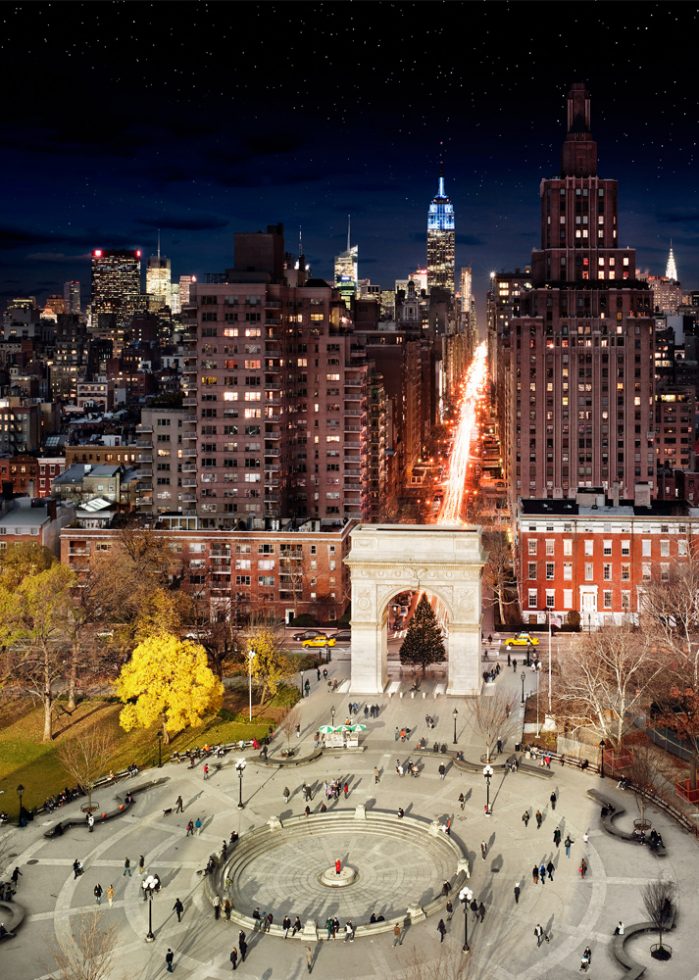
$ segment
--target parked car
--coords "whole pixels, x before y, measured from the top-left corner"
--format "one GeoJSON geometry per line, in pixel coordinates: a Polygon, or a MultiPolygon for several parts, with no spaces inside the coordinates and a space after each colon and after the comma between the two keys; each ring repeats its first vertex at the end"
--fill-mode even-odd
{"type": "Polygon", "coordinates": [[[293,634],[293,641],[302,641],[316,638],[317,637],[321,637],[327,640],[327,634],[324,633],[315,629],[312,629],[293,634]]]}
{"type": "Polygon", "coordinates": [[[302,641],[302,645],[306,648],[316,648],[335,647],[335,638],[331,637],[330,638],[324,635],[318,635],[316,636],[302,641]]]}
{"type": "Polygon", "coordinates": [[[526,632],[520,632],[513,637],[507,640],[505,645],[506,647],[529,646],[537,646],[539,643],[539,639],[526,632]]]}
{"type": "Polygon", "coordinates": [[[332,638],[336,643],[351,643],[351,630],[341,630],[335,634],[332,638]]]}

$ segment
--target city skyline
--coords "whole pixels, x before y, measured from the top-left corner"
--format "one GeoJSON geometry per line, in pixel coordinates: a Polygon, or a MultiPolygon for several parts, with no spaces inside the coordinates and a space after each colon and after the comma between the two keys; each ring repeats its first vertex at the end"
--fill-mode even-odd
{"type": "Polygon", "coordinates": [[[537,16],[550,5],[524,3],[448,4],[435,17],[425,4],[378,4],[347,7],[339,25],[332,5],[292,3],[236,5],[168,4],[166,18],[155,17],[158,7],[73,4],[80,17],[66,18],[43,3],[14,9],[5,26],[4,57],[9,69],[0,297],[57,292],[65,280],[80,278],[86,296],[92,248],[142,248],[145,257],[155,253],[158,228],[175,276],[219,270],[231,261],[233,232],[261,230],[269,221],[284,221],[290,241],[300,224],[312,272],[332,282],[333,258],[343,249],[348,212],[362,259],[361,275],[387,286],[425,262],[425,214],[439,175],[440,144],[444,143],[444,175],[456,215],[456,265],[474,268],[474,291],[482,302],[490,271],[525,266],[538,233],[538,181],[556,174],[568,85],[585,80],[596,105],[591,125],[601,148],[600,173],[620,179],[620,242],[638,249],[639,268],[662,274],[672,239],[680,280],[688,289],[699,284],[698,204],[693,178],[697,100],[684,59],[666,58],[661,73],[647,71],[648,58],[680,46],[697,13],[679,4],[639,4],[633,22],[614,27],[618,4],[596,5],[594,20],[582,9],[557,8],[555,37],[539,37],[537,16]],[[449,39],[468,28],[469,41],[450,50],[449,39]],[[585,57],[594,41],[595,65],[585,57]],[[33,77],[19,69],[30,59],[33,77]],[[125,43],[129,51],[128,72],[122,55],[125,43]]]}

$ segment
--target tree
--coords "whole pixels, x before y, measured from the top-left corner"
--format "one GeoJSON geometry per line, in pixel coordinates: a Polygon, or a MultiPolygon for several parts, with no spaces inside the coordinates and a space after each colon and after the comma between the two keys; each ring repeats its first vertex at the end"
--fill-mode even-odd
{"type": "Polygon", "coordinates": [[[564,715],[573,727],[590,729],[598,740],[603,739],[619,750],[627,732],[633,727],[636,716],[647,706],[659,677],[665,668],[654,647],[653,637],[645,632],[635,632],[627,627],[605,627],[597,632],[586,635],[575,651],[559,656],[560,672],[560,684],[555,696],[556,712],[564,715]]]}
{"type": "Polygon", "coordinates": [[[0,563],[0,587],[11,589],[16,588],[27,575],[46,570],[57,563],[55,556],[49,549],[36,543],[21,542],[13,544],[3,551],[0,563]]]}
{"type": "Polygon", "coordinates": [[[246,670],[250,664],[253,679],[261,686],[260,705],[264,704],[268,697],[274,697],[284,681],[292,676],[296,668],[283,646],[284,638],[280,631],[266,626],[260,626],[244,632],[239,644],[239,654],[246,664],[246,670]],[[248,653],[251,649],[256,654],[249,662],[248,653]]]}
{"type": "Polygon", "coordinates": [[[51,741],[53,733],[53,718],[57,683],[65,674],[65,649],[72,611],[72,590],[76,581],[73,572],[64,565],[55,564],[45,569],[26,575],[13,590],[0,586],[0,644],[11,649],[15,683],[42,703],[44,714],[43,742],[51,741]]]}
{"type": "Polygon", "coordinates": [[[112,732],[97,722],[74,738],[63,743],[58,750],[58,755],[63,767],[88,796],[88,809],[92,810],[92,791],[97,780],[104,775],[109,761],[114,751],[114,738],[112,732]]]}
{"type": "Polygon", "coordinates": [[[120,714],[120,724],[126,732],[136,727],[147,728],[156,723],[161,724],[165,743],[169,742],[170,733],[175,734],[190,726],[197,726],[207,714],[216,712],[222,703],[223,686],[208,666],[206,652],[202,646],[163,632],[143,640],[134,650],[130,661],[123,667],[115,686],[116,694],[125,705],[120,714]]]}
{"type": "Polygon", "coordinates": [[[511,529],[505,514],[498,512],[488,528],[483,531],[482,543],[486,558],[486,563],[483,570],[483,593],[492,595],[492,605],[497,605],[501,625],[506,623],[506,607],[516,605],[518,601],[513,584],[513,559],[511,543],[511,529]]]}
{"type": "Polygon", "coordinates": [[[113,961],[117,938],[115,926],[104,927],[105,917],[96,912],[91,912],[80,921],[75,940],[71,937],[68,945],[62,946],[56,943],[52,950],[57,972],[50,974],[57,979],[69,980],[118,980],[113,969],[113,961]]]}
{"type": "Polygon", "coordinates": [[[440,628],[427,596],[423,593],[408,627],[407,633],[400,650],[400,659],[402,664],[414,664],[422,666],[424,676],[427,665],[442,661],[447,657],[440,628]]]}
{"type": "Polygon", "coordinates": [[[662,940],[663,931],[671,928],[674,919],[675,909],[675,899],[677,888],[675,883],[666,879],[659,879],[644,886],[642,892],[643,903],[650,920],[658,930],[659,938],[658,949],[650,952],[656,959],[669,959],[672,953],[663,945],[662,940]]]}
{"type": "Polygon", "coordinates": [[[280,727],[286,739],[287,747],[287,755],[291,755],[291,738],[295,735],[297,727],[300,722],[300,714],[298,708],[294,706],[285,716],[280,727]]]}
{"type": "Polygon", "coordinates": [[[482,695],[469,703],[470,719],[473,726],[480,735],[485,744],[486,762],[490,762],[493,749],[499,737],[504,742],[517,731],[517,721],[513,713],[516,697],[505,696],[500,690],[491,695],[482,695]]]}
{"type": "Polygon", "coordinates": [[[639,815],[638,828],[644,830],[650,828],[650,823],[646,819],[646,810],[649,796],[654,796],[658,795],[667,776],[664,768],[661,754],[652,750],[648,745],[634,746],[631,763],[625,767],[625,775],[629,780],[634,794],[639,815]]]}

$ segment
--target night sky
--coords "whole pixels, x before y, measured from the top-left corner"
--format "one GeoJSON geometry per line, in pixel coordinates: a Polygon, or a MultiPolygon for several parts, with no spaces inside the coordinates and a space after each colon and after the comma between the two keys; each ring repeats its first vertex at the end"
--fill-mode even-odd
{"type": "Polygon", "coordinates": [[[299,224],[313,274],[330,277],[333,255],[344,247],[348,211],[360,260],[360,275],[387,287],[425,261],[426,212],[437,183],[441,140],[444,144],[446,185],[456,208],[457,265],[473,264],[478,292],[486,291],[489,271],[524,266],[538,238],[539,179],[557,175],[569,82],[586,80],[592,95],[592,125],[600,150],[600,175],[620,179],[620,244],[638,247],[640,267],[661,274],[672,238],[680,277],[687,288],[699,288],[698,92],[695,62],[698,9],[696,3],[562,2],[397,3],[344,1],[329,3],[6,3],[1,6],[3,200],[0,215],[0,306],[10,296],[31,293],[43,298],[71,277],[89,284],[89,250],[94,247],[140,247],[150,255],[161,228],[163,253],[173,258],[173,275],[221,270],[232,263],[232,233],[284,222],[289,250],[296,250],[299,224]]]}

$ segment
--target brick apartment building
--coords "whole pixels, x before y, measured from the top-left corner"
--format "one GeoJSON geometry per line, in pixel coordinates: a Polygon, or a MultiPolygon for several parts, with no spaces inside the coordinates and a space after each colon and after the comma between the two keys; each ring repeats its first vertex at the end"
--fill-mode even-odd
{"type": "Polygon", "coordinates": [[[545,622],[547,612],[561,616],[564,623],[570,611],[579,612],[581,629],[592,629],[635,619],[644,589],[653,578],[668,578],[673,563],[686,558],[693,538],[699,535],[699,509],[679,501],[609,501],[601,490],[579,491],[575,499],[521,501],[516,523],[516,557],[521,608],[524,621],[532,624],[545,622]]]}
{"type": "MultiPolygon", "coordinates": [[[[251,614],[265,610],[286,623],[295,615],[309,612],[328,624],[340,620],[348,602],[349,588],[348,573],[343,561],[349,550],[350,521],[341,526],[324,527],[317,521],[299,530],[259,531],[205,530],[159,526],[152,533],[165,539],[172,558],[171,575],[181,577],[183,590],[209,598],[211,618],[244,619],[251,614]]],[[[88,574],[90,558],[120,548],[120,531],[114,528],[83,528],[71,526],[62,530],[59,558],[81,576],[88,574]]],[[[193,524],[197,518],[184,518],[193,524]]]]}

